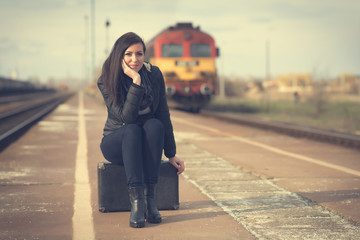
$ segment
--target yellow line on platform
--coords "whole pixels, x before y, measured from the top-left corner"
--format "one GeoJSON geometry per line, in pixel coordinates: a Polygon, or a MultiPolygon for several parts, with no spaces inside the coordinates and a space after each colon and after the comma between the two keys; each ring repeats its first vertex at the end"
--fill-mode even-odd
{"type": "Polygon", "coordinates": [[[76,159],[75,168],[75,181],[74,204],[74,214],[72,219],[73,227],[73,240],[94,240],[94,232],[92,212],[91,203],[91,190],[89,182],[88,166],[87,161],[87,143],[86,126],[84,110],[84,98],[82,90],[79,94],[78,117],[78,142],[76,159]]]}
{"type": "Polygon", "coordinates": [[[226,133],[214,128],[186,121],[182,119],[174,117],[172,117],[173,120],[198,128],[209,131],[214,132],[218,133],[217,134],[229,137],[235,140],[268,150],[273,152],[287,156],[318,165],[336,170],[346,173],[354,175],[359,177],[360,175],[360,171],[358,171],[337,165],[329,163],[319,160],[301,155],[282,150],[268,145],[253,141],[247,139],[242,137],[232,135],[231,133],[226,133]]]}

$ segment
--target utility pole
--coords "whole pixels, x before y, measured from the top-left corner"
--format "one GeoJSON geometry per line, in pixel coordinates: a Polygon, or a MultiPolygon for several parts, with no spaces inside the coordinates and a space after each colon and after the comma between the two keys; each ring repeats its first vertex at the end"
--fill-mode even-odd
{"type": "MultiPolygon", "coordinates": [[[[225,77],[223,73],[221,77],[219,73],[218,77],[219,83],[219,94],[220,98],[224,98],[226,97],[225,88],[225,77]]],[[[224,72],[223,61],[221,61],[221,66],[222,72],[224,72]]]]}
{"type": "Polygon", "coordinates": [[[268,39],[266,42],[266,73],[265,80],[267,84],[264,86],[265,90],[265,96],[266,106],[266,110],[268,113],[270,106],[270,95],[269,91],[270,75],[270,42],[268,39]]]}
{"type": "Polygon", "coordinates": [[[95,0],[91,0],[91,40],[92,58],[92,79],[90,80],[94,80],[96,78],[95,73],[96,75],[96,62],[95,45],[95,0]]]}
{"type": "Polygon", "coordinates": [[[270,42],[268,39],[266,42],[266,80],[269,81],[270,79],[270,42]]]}
{"type": "Polygon", "coordinates": [[[90,81],[90,75],[91,77],[89,66],[90,55],[89,54],[89,19],[88,15],[85,15],[84,18],[84,25],[85,29],[84,34],[84,49],[83,58],[84,76],[84,80],[83,84],[88,84],[90,81]]]}

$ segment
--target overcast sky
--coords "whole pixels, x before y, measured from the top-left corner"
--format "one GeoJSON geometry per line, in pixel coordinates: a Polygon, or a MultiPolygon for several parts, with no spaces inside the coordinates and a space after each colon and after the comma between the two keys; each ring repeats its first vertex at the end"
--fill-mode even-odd
{"type": "MultiPolygon", "coordinates": [[[[105,23],[108,18],[111,23],[109,29],[109,45],[112,46],[116,39],[124,33],[130,31],[138,33],[146,42],[163,29],[178,22],[191,22],[214,37],[221,54],[217,61],[218,74],[229,76],[246,76],[264,77],[266,73],[266,41],[270,46],[270,70],[272,77],[280,74],[309,72],[324,77],[333,77],[345,72],[360,74],[360,0],[253,0],[223,0],[219,1],[203,0],[146,0],[129,1],[109,0],[95,0],[96,64],[100,67],[105,59],[106,39],[106,30],[105,23]]],[[[90,19],[86,20],[85,16],[91,17],[91,0],[0,0],[0,76],[8,76],[15,71],[21,80],[36,76],[45,81],[51,77],[55,78],[74,77],[83,78],[87,75],[85,69],[90,66],[89,39],[90,19]]]]}

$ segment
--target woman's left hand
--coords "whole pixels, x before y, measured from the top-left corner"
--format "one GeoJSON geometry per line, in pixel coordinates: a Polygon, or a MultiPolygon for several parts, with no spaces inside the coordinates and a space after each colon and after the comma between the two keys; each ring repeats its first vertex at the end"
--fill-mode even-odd
{"type": "Polygon", "coordinates": [[[180,175],[185,169],[185,166],[184,161],[179,158],[175,156],[171,158],[169,158],[170,163],[178,169],[178,173],[176,174],[180,175]]]}
{"type": "Polygon", "coordinates": [[[132,79],[133,79],[133,83],[138,84],[136,85],[141,85],[141,78],[139,73],[132,69],[126,64],[125,60],[122,60],[122,66],[124,73],[132,79]]]}

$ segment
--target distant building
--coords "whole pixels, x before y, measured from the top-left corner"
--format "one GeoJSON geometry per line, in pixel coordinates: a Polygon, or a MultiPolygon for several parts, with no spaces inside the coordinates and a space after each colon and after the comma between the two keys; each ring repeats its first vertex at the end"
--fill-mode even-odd
{"type": "Polygon", "coordinates": [[[278,87],[279,92],[297,92],[312,91],[312,85],[313,83],[311,75],[308,73],[301,73],[299,74],[291,74],[281,75],[276,78],[275,81],[278,87]]]}

